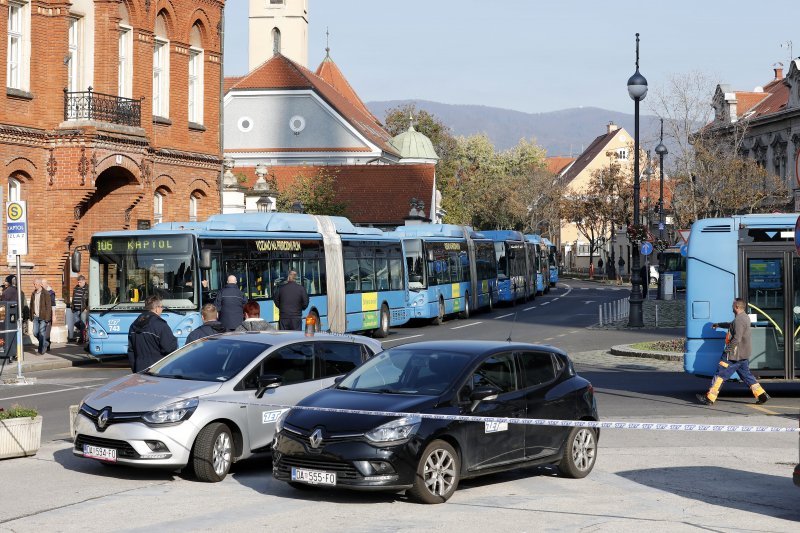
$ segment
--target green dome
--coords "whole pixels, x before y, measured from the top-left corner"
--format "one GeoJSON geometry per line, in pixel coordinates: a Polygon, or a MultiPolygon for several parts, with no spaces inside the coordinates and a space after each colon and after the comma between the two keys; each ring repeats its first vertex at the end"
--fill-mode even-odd
{"type": "Polygon", "coordinates": [[[402,159],[418,159],[437,161],[439,158],[434,149],[430,139],[410,126],[408,130],[394,137],[390,142],[400,153],[402,159]]]}

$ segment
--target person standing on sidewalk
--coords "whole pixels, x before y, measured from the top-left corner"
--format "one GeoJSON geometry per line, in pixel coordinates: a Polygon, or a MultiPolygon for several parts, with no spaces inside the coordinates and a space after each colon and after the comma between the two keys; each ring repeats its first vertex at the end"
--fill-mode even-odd
{"type": "Polygon", "coordinates": [[[601,280],[605,280],[604,262],[603,261],[602,257],[601,256],[598,260],[598,266],[597,270],[600,276],[601,280]]]}
{"type": "Polygon", "coordinates": [[[145,311],[137,317],[129,329],[127,354],[131,369],[135,374],[151,366],[165,356],[177,349],[177,340],[167,322],[160,316],[163,310],[163,304],[161,298],[156,295],[150,295],[145,302],[145,311]]]}
{"type": "Polygon", "coordinates": [[[302,311],[309,305],[309,298],[306,289],[301,285],[296,282],[297,275],[296,271],[290,271],[285,284],[281,286],[274,298],[274,303],[279,311],[279,330],[302,330],[302,311]]]}
{"type": "MultiPolygon", "coordinates": [[[[42,278],[41,282],[44,290],[50,295],[51,307],[52,313],[55,314],[56,304],[56,294],[46,279],[42,278]]],[[[46,335],[47,351],[49,351],[51,343],[52,319],[48,324],[46,330],[46,335]]]]}
{"type": "Polygon", "coordinates": [[[247,300],[242,292],[237,285],[237,277],[234,275],[229,275],[227,279],[227,283],[217,294],[214,304],[218,311],[220,321],[225,327],[227,331],[234,331],[243,321],[243,308],[247,300]]]}
{"type": "Polygon", "coordinates": [[[622,285],[621,284],[623,280],[625,261],[621,256],[618,261],[617,282],[618,285],[622,285]]]}
{"type": "Polygon", "coordinates": [[[726,346],[724,350],[715,375],[712,379],[711,386],[707,393],[695,395],[702,404],[711,405],[716,401],[723,383],[735,373],[749,386],[758,404],[766,403],[770,398],[752,374],[749,368],[749,359],[751,355],[751,329],[750,320],[745,311],[746,305],[743,299],[737,297],[733,302],[734,321],[730,322],[712,324],[713,329],[721,328],[728,329],[726,337],[726,346]]]}
{"type": "Polygon", "coordinates": [[[76,342],[85,343],[86,339],[88,307],[88,296],[89,294],[85,276],[81,274],[77,279],[77,283],[73,290],[71,305],[73,321],[75,332],[76,342]]]}
{"type": "Polygon", "coordinates": [[[30,300],[30,310],[33,322],[33,331],[39,343],[38,350],[38,354],[41,355],[49,348],[47,340],[47,330],[48,326],[52,321],[52,310],[51,297],[48,291],[43,287],[41,278],[34,279],[34,290],[30,300]]]}

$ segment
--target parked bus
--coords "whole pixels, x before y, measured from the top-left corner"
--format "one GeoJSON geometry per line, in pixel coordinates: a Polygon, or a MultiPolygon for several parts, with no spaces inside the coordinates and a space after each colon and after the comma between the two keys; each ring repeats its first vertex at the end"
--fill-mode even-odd
{"type": "Polygon", "coordinates": [[[709,377],[715,373],[724,346],[725,330],[711,328],[712,323],[729,322],[733,318],[731,303],[735,297],[742,297],[748,305],[746,311],[751,318],[752,350],[750,367],[758,378],[800,379],[800,260],[795,247],[795,226],[798,214],[770,214],[766,215],[744,215],[725,218],[699,220],[693,225],[688,245],[686,280],[686,344],[684,367],[688,373],[709,377]]]}
{"type": "Polygon", "coordinates": [[[532,281],[534,277],[533,265],[529,265],[529,260],[525,238],[521,232],[510,230],[495,230],[480,232],[486,237],[494,241],[497,270],[498,300],[502,302],[514,303],[519,300],[525,300],[535,294],[532,281]]]}
{"type": "Polygon", "coordinates": [[[557,248],[548,238],[543,238],[543,242],[548,249],[549,273],[549,283],[550,287],[556,287],[559,279],[559,263],[557,253],[557,248]]]}
{"type": "Polygon", "coordinates": [[[663,267],[663,273],[672,275],[673,283],[673,287],[677,290],[686,290],[686,266],[687,262],[685,257],[680,253],[680,243],[676,245],[666,249],[662,252],[659,260],[663,267]]]}
{"type": "Polygon", "coordinates": [[[544,294],[549,292],[550,284],[550,271],[549,248],[539,234],[528,234],[524,236],[528,242],[531,243],[535,254],[534,263],[534,270],[536,273],[536,294],[544,294]]]}
{"type": "MultiPolygon", "coordinates": [[[[237,276],[239,287],[246,297],[260,302],[262,318],[274,324],[279,320],[278,311],[271,298],[292,269],[298,273],[298,280],[308,291],[310,302],[307,313],[317,319],[318,328],[338,332],[371,331],[378,337],[386,336],[390,327],[407,323],[406,303],[409,296],[405,278],[402,242],[376,229],[354,227],[347,218],[285,213],[216,214],[204,222],[161,223],[148,230],[98,233],[92,237],[89,247],[89,347],[92,354],[119,354],[127,352],[127,334],[131,323],[143,310],[145,298],[153,294],[161,295],[164,305],[163,315],[182,345],[188,333],[201,325],[200,307],[207,302],[212,302],[230,274],[237,276]]],[[[73,254],[73,270],[80,269],[80,251],[73,254]]]]}
{"type": "Polygon", "coordinates": [[[493,241],[465,226],[442,224],[419,224],[399,227],[389,234],[403,240],[409,291],[408,312],[410,318],[433,319],[434,324],[441,324],[446,315],[458,312],[463,317],[468,317],[473,309],[484,308],[492,309],[497,300],[497,271],[493,241]]]}

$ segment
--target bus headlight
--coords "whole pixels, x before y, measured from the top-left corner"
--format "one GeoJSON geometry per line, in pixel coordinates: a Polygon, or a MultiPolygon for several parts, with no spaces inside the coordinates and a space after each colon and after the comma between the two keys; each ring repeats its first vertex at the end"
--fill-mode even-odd
{"type": "Polygon", "coordinates": [[[424,294],[419,294],[412,303],[411,305],[414,307],[420,306],[424,305],[426,299],[424,294]]]}

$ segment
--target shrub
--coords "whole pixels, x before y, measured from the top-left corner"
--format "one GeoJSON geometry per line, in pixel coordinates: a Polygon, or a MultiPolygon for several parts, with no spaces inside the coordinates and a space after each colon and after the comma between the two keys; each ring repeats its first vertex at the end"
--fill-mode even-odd
{"type": "Polygon", "coordinates": [[[37,409],[27,408],[21,407],[17,405],[13,405],[8,411],[0,407],[0,420],[15,418],[23,418],[27,417],[34,418],[38,415],[37,409]]]}

